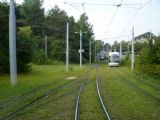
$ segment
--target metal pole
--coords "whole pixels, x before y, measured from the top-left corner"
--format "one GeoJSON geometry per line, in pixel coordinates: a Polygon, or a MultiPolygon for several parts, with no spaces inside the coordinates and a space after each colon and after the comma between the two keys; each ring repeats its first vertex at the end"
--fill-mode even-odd
{"type": "Polygon", "coordinates": [[[47,52],[47,36],[45,36],[45,57],[47,58],[48,57],[47,52]]]}
{"type": "Polygon", "coordinates": [[[129,55],[130,55],[129,46],[129,35],[128,37],[128,43],[127,47],[128,51],[127,50],[128,54],[129,55]]]}
{"type": "Polygon", "coordinates": [[[16,52],[16,22],[15,9],[15,5],[14,0],[10,0],[10,6],[9,21],[9,47],[10,63],[10,77],[11,85],[14,86],[16,85],[17,81],[17,67],[16,52]]]}
{"type": "Polygon", "coordinates": [[[129,41],[127,47],[128,51],[128,55],[130,55],[129,46],[129,41]]]}
{"type": "Polygon", "coordinates": [[[82,31],[80,29],[80,67],[82,67],[82,31]]]}
{"type": "Polygon", "coordinates": [[[120,42],[120,62],[121,64],[122,54],[122,42],[120,42]]]}
{"type": "Polygon", "coordinates": [[[69,61],[69,23],[67,21],[67,26],[66,39],[66,71],[68,71],[69,61]]]}
{"type": "Polygon", "coordinates": [[[132,27],[132,50],[131,63],[131,70],[134,70],[134,27],[132,27]]]}
{"type": "Polygon", "coordinates": [[[91,50],[91,38],[89,41],[89,63],[91,66],[91,53],[92,55],[91,50]]]}
{"type": "Polygon", "coordinates": [[[96,41],[95,43],[95,63],[96,61],[96,54],[97,50],[96,41]]]}
{"type": "Polygon", "coordinates": [[[152,37],[151,32],[151,28],[150,30],[150,41],[152,37]]]}

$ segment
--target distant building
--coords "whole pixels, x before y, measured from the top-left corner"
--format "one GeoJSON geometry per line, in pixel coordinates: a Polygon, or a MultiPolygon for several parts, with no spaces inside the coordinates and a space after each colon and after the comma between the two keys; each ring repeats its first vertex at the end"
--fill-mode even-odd
{"type": "Polygon", "coordinates": [[[135,42],[144,43],[146,42],[147,44],[149,42],[148,39],[151,39],[153,43],[154,44],[157,37],[157,36],[150,32],[146,32],[146,33],[139,35],[134,38],[135,42]]]}
{"type": "Polygon", "coordinates": [[[102,51],[104,50],[100,51],[97,55],[97,60],[105,61],[104,60],[106,59],[106,51],[102,51]]]}

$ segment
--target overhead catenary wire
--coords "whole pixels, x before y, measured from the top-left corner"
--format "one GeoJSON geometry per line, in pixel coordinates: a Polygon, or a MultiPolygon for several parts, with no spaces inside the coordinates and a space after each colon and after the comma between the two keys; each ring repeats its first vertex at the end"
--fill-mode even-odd
{"type": "Polygon", "coordinates": [[[113,37],[110,37],[106,38],[108,37],[102,39],[117,39],[127,37],[132,34],[124,34],[126,35],[122,35],[113,37]]]}
{"type": "MultiPolygon", "coordinates": [[[[86,5],[95,6],[112,6],[110,7],[115,6],[117,7],[117,5],[121,5],[119,4],[115,4],[103,3],[94,3],[81,2],[77,3],[79,2],[75,3],[67,2],[73,5],[81,5],[83,3],[86,5]]],[[[122,5],[127,6],[128,5],[135,6],[140,5],[138,3],[134,3],[132,4],[120,4],[122,5]]]]}
{"type": "Polygon", "coordinates": [[[147,0],[149,1],[144,4],[139,6],[141,7],[137,8],[136,12],[132,15],[134,16],[131,16],[131,17],[124,28],[122,32],[122,33],[126,31],[125,30],[128,28],[129,24],[131,24],[134,19],[140,10],[144,7],[149,4],[151,0],[147,0]]]}
{"type": "Polygon", "coordinates": [[[120,2],[120,4],[117,4],[116,9],[114,11],[110,21],[107,27],[107,31],[109,31],[109,29],[113,21],[119,7],[121,7],[122,1],[122,0],[120,2]]]}
{"type": "Polygon", "coordinates": [[[110,21],[109,22],[108,27],[107,25],[107,29],[108,31],[112,23],[118,9],[118,7],[116,7],[116,9],[114,11],[110,21]]]}
{"type": "MultiPolygon", "coordinates": [[[[151,0],[147,0],[149,1],[147,2],[142,5],[140,5],[140,7],[134,9],[137,9],[135,13],[134,13],[132,17],[131,15],[131,18],[129,20],[120,34],[123,34],[128,27],[132,22],[140,10],[148,4],[149,4],[151,0]]],[[[138,3],[137,5],[139,5],[138,3]]],[[[123,4],[122,3],[122,5],[123,5],[123,4]]],[[[127,5],[127,4],[126,3],[126,5],[127,5]]],[[[128,3],[128,5],[129,5],[129,4],[128,3]]]]}
{"type": "MultiPolygon", "coordinates": [[[[83,7],[83,10],[86,14],[86,12],[85,8],[90,5],[91,6],[107,6],[116,7],[116,9],[111,19],[111,20],[108,25],[110,27],[113,21],[117,11],[117,8],[121,6],[122,8],[122,6],[125,7],[130,7],[136,9],[137,9],[137,10],[134,15],[130,18],[128,23],[126,25],[123,31],[124,32],[125,30],[133,20],[137,14],[141,9],[143,6],[139,4],[141,3],[128,3],[128,4],[123,2],[122,4],[122,0],[121,0],[120,4],[118,4],[104,3],[106,2],[102,3],[86,2],[84,0],[80,2],[74,2],[76,3],[72,2],[69,2],[69,0],[63,0],[63,4],[70,6],[75,9],[80,13],[83,12],[79,9],[81,8],[82,9],[83,7]],[[139,6],[141,7],[138,7],[139,6]]],[[[152,0],[148,0],[147,4],[148,3],[152,0]]]]}

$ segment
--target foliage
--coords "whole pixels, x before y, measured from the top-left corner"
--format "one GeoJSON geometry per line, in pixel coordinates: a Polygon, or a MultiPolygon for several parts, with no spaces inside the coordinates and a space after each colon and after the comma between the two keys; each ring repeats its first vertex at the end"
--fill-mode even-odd
{"type": "MultiPolygon", "coordinates": [[[[83,60],[84,62],[89,60],[89,41],[91,40],[92,43],[93,41],[93,37],[92,39],[93,33],[92,26],[88,21],[88,17],[84,12],[80,17],[80,18],[77,23],[77,31],[81,30],[83,30],[81,31],[85,33],[82,33],[82,47],[84,50],[83,56],[83,60]]],[[[78,47],[77,49],[79,49],[78,47]]]]}
{"type": "Polygon", "coordinates": [[[24,17],[20,19],[24,20],[23,21],[25,25],[30,25],[34,35],[42,35],[42,31],[44,27],[43,25],[44,23],[44,8],[42,8],[43,2],[43,0],[24,0],[24,1],[21,6],[20,9],[20,14],[24,17]]]}
{"type": "MultiPolygon", "coordinates": [[[[43,0],[25,0],[21,5],[16,5],[16,10],[17,36],[17,56],[18,70],[19,72],[28,71],[30,68],[28,63],[33,62],[39,64],[47,64],[52,63],[51,61],[65,62],[66,50],[65,51],[66,45],[66,23],[69,22],[69,45],[70,63],[79,63],[79,52],[78,54],[79,46],[79,34],[75,34],[75,32],[79,32],[81,30],[87,33],[83,33],[82,39],[84,52],[83,55],[83,62],[88,62],[89,58],[89,41],[94,42],[92,26],[88,21],[88,18],[86,14],[82,14],[76,23],[73,16],[68,16],[66,12],[60,9],[56,6],[48,11],[47,14],[44,13],[43,0]],[[47,36],[47,54],[46,58],[45,51],[45,36],[47,36]]],[[[2,25],[0,31],[0,72],[9,72],[9,48],[8,44],[9,39],[8,37],[9,33],[8,26],[8,12],[9,4],[6,2],[0,2],[0,24],[2,25]]],[[[94,47],[92,45],[92,51],[94,51],[94,47]]],[[[52,62],[55,63],[57,62],[52,62]]]]}
{"type": "MultiPolygon", "coordinates": [[[[32,54],[32,46],[33,48],[32,42],[33,44],[31,37],[32,39],[32,32],[29,27],[22,27],[17,30],[17,58],[18,72],[22,72],[30,70],[30,66],[29,63],[31,62],[32,54]]],[[[9,28],[8,30],[9,26],[8,23],[9,23],[8,19],[8,15],[9,7],[8,3],[4,2],[0,3],[0,24],[2,25],[0,31],[0,73],[8,73],[9,71],[9,28]]]]}
{"type": "Polygon", "coordinates": [[[160,51],[160,37],[158,37],[154,45],[151,40],[149,40],[149,44],[142,48],[140,54],[138,58],[137,56],[137,61],[138,61],[136,66],[138,67],[136,69],[141,72],[147,74],[154,75],[158,75],[159,77],[160,73],[160,53],[159,55],[160,51]]]}
{"type": "Polygon", "coordinates": [[[33,49],[34,42],[32,38],[32,32],[30,28],[31,27],[22,27],[20,28],[19,29],[19,30],[17,34],[17,64],[18,72],[23,72],[30,71],[31,67],[30,62],[32,61],[33,49]]]}
{"type": "Polygon", "coordinates": [[[8,14],[8,3],[4,2],[0,2],[0,25],[1,23],[0,32],[0,73],[4,72],[8,72],[9,70],[9,49],[8,51],[9,46],[8,42],[9,36],[8,37],[9,32],[9,28],[8,25],[9,27],[8,23],[9,25],[8,14]]]}
{"type": "Polygon", "coordinates": [[[160,78],[160,65],[154,64],[140,64],[142,65],[137,65],[136,70],[140,71],[141,73],[151,75],[152,76],[153,75],[158,77],[159,76],[160,78]]]}
{"type": "Polygon", "coordinates": [[[99,52],[103,50],[104,42],[100,40],[96,40],[95,43],[96,51],[99,52]]]}

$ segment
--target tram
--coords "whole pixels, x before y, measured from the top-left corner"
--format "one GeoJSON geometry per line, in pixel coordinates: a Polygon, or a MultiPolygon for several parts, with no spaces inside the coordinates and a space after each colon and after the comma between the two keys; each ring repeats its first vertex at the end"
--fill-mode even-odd
{"type": "Polygon", "coordinates": [[[116,67],[120,66],[120,56],[119,52],[110,52],[109,55],[109,60],[108,65],[111,67],[116,67]]]}

